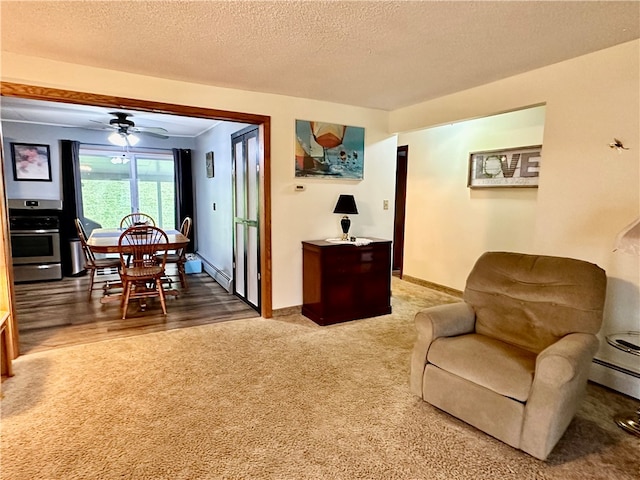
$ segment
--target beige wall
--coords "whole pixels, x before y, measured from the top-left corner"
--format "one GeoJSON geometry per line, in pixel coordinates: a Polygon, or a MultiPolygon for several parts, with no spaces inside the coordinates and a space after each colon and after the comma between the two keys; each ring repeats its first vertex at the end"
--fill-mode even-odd
{"type": "Polygon", "coordinates": [[[393,210],[382,210],[384,198],[393,201],[395,186],[391,180],[395,174],[396,137],[387,133],[388,114],[382,111],[283,96],[242,91],[142,76],[12,54],[2,53],[2,80],[70,90],[217,109],[266,115],[271,116],[272,206],[273,309],[299,305],[302,301],[302,264],[301,241],[334,237],[340,232],[339,216],[332,213],[339,193],[351,193],[355,195],[360,214],[352,218],[352,233],[361,236],[392,238],[393,226],[393,210]],[[307,179],[296,179],[294,165],[295,119],[316,120],[365,127],[364,181],[307,179]],[[296,184],[306,185],[305,192],[293,192],[296,184]]]}
{"type": "Polygon", "coordinates": [[[536,108],[453,124],[399,135],[398,145],[409,145],[406,225],[405,230],[404,274],[423,279],[460,290],[464,289],[467,274],[480,254],[488,250],[533,251],[538,189],[534,188],[507,188],[467,189],[467,181],[469,152],[474,152],[542,144],[545,107],[536,108]]]}
{"type": "MultiPolygon", "coordinates": [[[[420,206],[409,204],[408,211],[419,208],[438,218],[423,224],[422,236],[429,239],[437,232],[432,244],[439,242],[461,255],[462,259],[446,257],[448,272],[439,267],[418,266],[423,271],[429,267],[438,278],[425,278],[460,289],[468,272],[470,258],[484,248],[486,239],[491,239],[491,245],[504,234],[511,232],[516,240],[512,247],[528,252],[575,257],[598,264],[607,271],[609,282],[602,336],[617,331],[640,330],[640,259],[613,251],[616,234],[640,214],[640,40],[615,47],[435,100],[392,112],[390,116],[390,130],[399,132],[441,126],[426,135],[435,135],[448,129],[444,125],[465,119],[482,117],[538,104],[546,104],[543,140],[543,160],[537,194],[524,201],[527,220],[506,227],[493,218],[494,209],[482,208],[488,200],[466,189],[466,179],[459,171],[457,187],[453,187],[449,196],[419,192],[420,206]],[[463,232],[455,215],[448,216],[440,209],[464,209],[463,221],[471,221],[477,233],[463,232]],[[631,149],[620,154],[608,147],[615,136],[631,149]],[[450,197],[455,200],[438,206],[434,201],[450,197]],[[491,225],[504,231],[486,231],[491,225]],[[521,239],[523,227],[528,233],[521,239]]],[[[616,350],[603,342],[597,358],[640,372],[637,357],[616,350]]],[[[420,137],[413,133],[400,135],[399,144],[409,143],[410,175],[417,170],[424,177],[430,167],[413,165],[418,162],[411,142],[420,137]]],[[[500,204],[502,209],[525,196],[514,192],[500,204]]],[[[413,227],[409,252],[416,252],[415,242],[421,231],[413,227]]],[[[640,397],[640,383],[635,379],[632,393],[640,397]]],[[[437,188],[442,188],[438,176],[428,179],[437,188]]],[[[425,187],[410,177],[415,189],[425,187]]],[[[430,261],[443,262],[435,253],[430,261]]],[[[405,259],[407,266],[411,265],[413,257],[405,259]]],[[[447,153],[441,153],[439,158],[442,162],[447,153]]],[[[457,158],[462,164],[467,159],[457,158]]]]}

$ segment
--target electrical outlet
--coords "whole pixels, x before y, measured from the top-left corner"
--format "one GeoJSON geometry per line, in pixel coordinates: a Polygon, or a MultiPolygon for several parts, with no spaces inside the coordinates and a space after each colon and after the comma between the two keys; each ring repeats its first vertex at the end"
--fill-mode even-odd
{"type": "Polygon", "coordinates": [[[389,200],[383,200],[383,208],[384,210],[388,210],[389,208],[389,200]]]}

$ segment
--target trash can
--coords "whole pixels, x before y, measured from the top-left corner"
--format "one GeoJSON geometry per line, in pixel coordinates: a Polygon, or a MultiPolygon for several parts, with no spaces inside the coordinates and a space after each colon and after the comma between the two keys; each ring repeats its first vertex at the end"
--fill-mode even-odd
{"type": "Polygon", "coordinates": [[[81,274],[85,272],[84,263],[84,254],[82,250],[82,245],[80,239],[76,238],[72,238],[70,241],[71,276],[76,276],[81,274]]]}

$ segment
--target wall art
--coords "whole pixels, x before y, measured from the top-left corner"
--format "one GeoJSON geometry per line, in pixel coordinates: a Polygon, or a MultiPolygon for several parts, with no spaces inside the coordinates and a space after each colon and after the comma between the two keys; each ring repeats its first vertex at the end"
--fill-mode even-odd
{"type": "Polygon", "coordinates": [[[51,169],[51,165],[49,145],[25,143],[11,143],[12,163],[14,178],[17,181],[41,181],[52,182],[51,169]]]}
{"type": "Polygon", "coordinates": [[[473,188],[504,187],[537,187],[539,178],[542,145],[469,153],[468,187],[473,188]]]}
{"type": "Polygon", "coordinates": [[[301,120],[296,120],[295,171],[295,177],[305,177],[347,179],[359,180],[363,179],[364,161],[364,128],[321,122],[301,120]]]}
{"type": "Polygon", "coordinates": [[[206,153],[206,174],[208,178],[213,178],[214,176],[214,153],[215,152],[211,151],[206,153]]]}

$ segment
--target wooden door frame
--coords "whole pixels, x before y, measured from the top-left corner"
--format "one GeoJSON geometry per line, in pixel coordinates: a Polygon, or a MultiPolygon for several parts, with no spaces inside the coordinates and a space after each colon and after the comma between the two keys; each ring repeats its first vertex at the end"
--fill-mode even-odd
{"type": "MultiPolygon", "coordinates": [[[[166,103],[59,89],[9,82],[0,82],[0,95],[36,100],[142,111],[165,114],[253,124],[258,125],[259,131],[260,179],[260,228],[262,233],[260,241],[261,293],[262,302],[261,315],[265,318],[272,318],[272,257],[271,234],[271,150],[270,143],[271,133],[271,116],[166,103]]],[[[15,328],[15,345],[14,352],[18,353],[17,328],[15,328]]],[[[3,207],[5,216],[8,215],[6,203],[3,207]]],[[[13,282],[11,286],[13,296],[13,282]]]]}
{"type": "Polygon", "coordinates": [[[403,277],[404,241],[404,234],[406,218],[406,200],[408,168],[408,145],[397,146],[396,159],[395,206],[394,219],[394,234],[393,243],[394,249],[392,261],[392,271],[401,278],[403,277]],[[404,152],[404,165],[400,163],[401,152],[404,152]],[[394,269],[397,266],[396,261],[399,256],[400,268],[394,269]]]}

